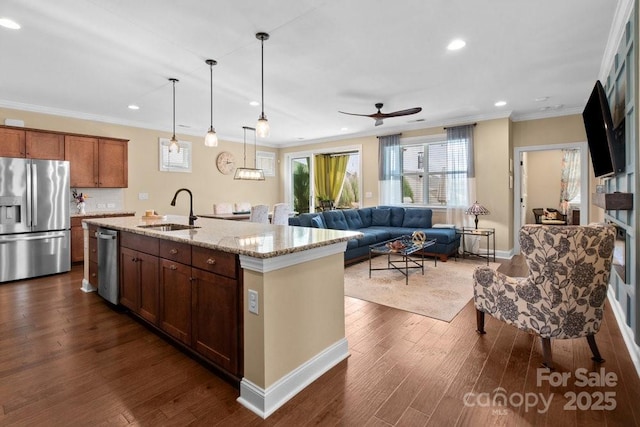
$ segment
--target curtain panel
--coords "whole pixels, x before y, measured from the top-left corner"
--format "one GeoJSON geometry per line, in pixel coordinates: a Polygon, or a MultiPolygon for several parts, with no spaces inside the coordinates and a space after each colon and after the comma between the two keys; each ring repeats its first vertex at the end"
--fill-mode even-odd
{"type": "Polygon", "coordinates": [[[573,149],[564,149],[561,167],[561,180],[560,203],[561,212],[566,215],[569,210],[569,202],[579,194],[580,190],[580,155],[579,150],[573,149]]]}
{"type": "Polygon", "coordinates": [[[314,180],[316,197],[320,200],[330,200],[335,204],[339,198],[344,182],[349,156],[345,155],[340,155],[320,154],[315,156],[315,173],[314,180]]]}
{"type": "Polygon", "coordinates": [[[447,176],[446,188],[447,194],[447,210],[446,215],[448,223],[459,225],[471,225],[471,217],[465,214],[466,209],[475,201],[475,177],[474,154],[474,146],[473,135],[474,125],[462,125],[464,126],[447,127],[447,171],[462,171],[466,170],[466,173],[449,173],[447,176]]]}
{"type": "Polygon", "coordinates": [[[385,205],[400,204],[402,201],[402,160],[400,144],[400,134],[378,137],[379,143],[378,170],[379,168],[379,194],[380,204],[385,205]]]}

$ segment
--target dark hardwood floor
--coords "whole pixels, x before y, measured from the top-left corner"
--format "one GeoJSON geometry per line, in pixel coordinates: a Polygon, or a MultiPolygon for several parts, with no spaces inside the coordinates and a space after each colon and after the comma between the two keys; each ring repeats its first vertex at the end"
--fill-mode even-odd
{"type": "MultiPolygon", "coordinates": [[[[303,425],[386,426],[490,426],[538,425],[561,426],[640,426],[640,383],[611,310],[605,309],[605,321],[596,338],[606,362],[600,366],[591,361],[586,339],[552,341],[557,374],[572,375],[565,385],[550,385],[548,380],[537,383],[542,358],[538,339],[486,316],[486,335],[480,336],[475,333],[475,311],[471,302],[449,323],[351,298],[345,298],[347,334],[351,356],[301,392],[265,421],[235,402],[239,391],[126,315],[112,309],[97,294],[80,292],[82,268],[75,265],[71,273],[0,285],[0,425],[40,426],[161,425],[244,425],[295,426],[303,425]],[[618,377],[615,385],[582,386],[575,375],[578,368],[618,377]],[[494,396],[506,397],[508,406],[491,406],[494,396]],[[598,403],[614,409],[606,410],[577,409],[598,403]],[[547,411],[540,400],[553,397],[547,411]]],[[[523,275],[524,264],[517,259],[499,267],[512,275],[523,275]]]]}

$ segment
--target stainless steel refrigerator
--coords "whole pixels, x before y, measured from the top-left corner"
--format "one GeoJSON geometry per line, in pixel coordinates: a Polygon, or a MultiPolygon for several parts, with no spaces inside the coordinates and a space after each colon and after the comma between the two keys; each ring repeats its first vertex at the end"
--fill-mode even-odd
{"type": "Polygon", "coordinates": [[[69,186],[69,161],[27,159],[0,157],[0,282],[15,280],[69,271],[70,267],[70,224],[69,207],[70,203],[69,186]]]}

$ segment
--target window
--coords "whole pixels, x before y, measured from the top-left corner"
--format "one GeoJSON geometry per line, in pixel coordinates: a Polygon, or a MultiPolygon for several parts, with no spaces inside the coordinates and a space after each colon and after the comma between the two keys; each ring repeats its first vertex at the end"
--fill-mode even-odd
{"type": "Polygon", "coordinates": [[[163,138],[159,138],[159,171],[176,172],[183,172],[190,173],[192,170],[192,151],[191,142],[187,141],[177,141],[180,148],[180,151],[169,152],[169,139],[163,138]]]}
{"type": "MultiPolygon", "coordinates": [[[[427,206],[468,206],[468,201],[468,145],[465,139],[447,141],[443,135],[436,137],[411,138],[412,141],[401,141],[401,168],[402,204],[413,204],[427,206]]],[[[398,191],[398,190],[382,187],[381,192],[398,191]]],[[[388,195],[382,194],[381,200],[392,200],[388,195]]]]}

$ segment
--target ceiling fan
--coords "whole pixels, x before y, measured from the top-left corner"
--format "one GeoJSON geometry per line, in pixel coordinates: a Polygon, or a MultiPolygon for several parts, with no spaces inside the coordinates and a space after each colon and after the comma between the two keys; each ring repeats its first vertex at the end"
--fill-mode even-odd
{"type": "Polygon", "coordinates": [[[420,112],[422,109],[421,107],[417,107],[388,113],[382,113],[381,108],[383,107],[383,103],[376,103],[375,106],[378,111],[372,114],[363,114],[351,113],[340,111],[339,112],[343,114],[370,117],[375,119],[375,126],[383,125],[383,119],[392,117],[396,117],[415,114],[420,112]]]}

